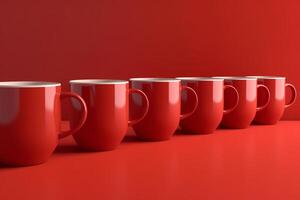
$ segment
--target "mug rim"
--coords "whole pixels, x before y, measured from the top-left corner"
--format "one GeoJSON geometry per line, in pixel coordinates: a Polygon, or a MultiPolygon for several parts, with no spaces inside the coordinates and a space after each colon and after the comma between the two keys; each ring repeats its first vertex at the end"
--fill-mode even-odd
{"type": "Polygon", "coordinates": [[[249,77],[254,77],[258,79],[286,79],[286,77],[280,76],[246,76],[249,77]]]}
{"type": "Polygon", "coordinates": [[[226,80],[257,80],[257,79],[256,77],[242,76],[214,76],[211,78],[216,78],[226,80]]]}
{"type": "Polygon", "coordinates": [[[0,88],[39,88],[50,87],[54,87],[61,86],[61,83],[56,82],[38,81],[0,81],[0,88]]]}
{"type": "Polygon", "coordinates": [[[205,77],[177,77],[175,78],[183,81],[223,81],[225,80],[221,78],[205,77]]]}
{"type": "Polygon", "coordinates": [[[125,80],[109,79],[73,79],[75,80],[70,80],[69,83],[72,84],[78,84],[95,85],[109,85],[122,84],[126,84],[129,82],[125,80]]]}
{"type": "Polygon", "coordinates": [[[153,78],[149,77],[151,78],[132,78],[128,79],[131,81],[140,82],[180,82],[180,80],[175,78],[153,78]]]}

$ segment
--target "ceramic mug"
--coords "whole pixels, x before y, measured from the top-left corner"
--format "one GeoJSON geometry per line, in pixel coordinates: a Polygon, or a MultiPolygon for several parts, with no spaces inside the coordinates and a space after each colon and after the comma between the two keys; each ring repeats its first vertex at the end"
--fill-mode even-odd
{"type": "MultiPolygon", "coordinates": [[[[170,139],[178,127],[180,119],[186,118],[192,115],[195,111],[197,107],[198,102],[198,98],[196,92],[192,88],[185,86],[181,86],[180,80],[176,79],[166,78],[131,78],[130,83],[133,88],[142,90],[147,96],[149,100],[149,112],[141,122],[137,124],[133,125],[133,129],[138,137],[144,140],[157,141],[170,139]],[[194,102],[192,108],[188,113],[182,114],[180,113],[181,105],[181,92],[185,90],[191,92],[194,96],[194,102]]],[[[132,96],[133,100],[131,102],[133,106],[132,112],[131,112],[133,116],[141,114],[141,105],[143,104],[143,100],[136,96],[132,96]]]]}
{"type": "MultiPolygon", "coordinates": [[[[285,109],[295,103],[297,95],[296,87],[289,83],[286,83],[286,78],[284,77],[272,76],[251,76],[249,77],[254,77],[258,79],[258,83],[267,86],[270,91],[270,102],[267,107],[263,110],[259,112],[257,112],[255,117],[254,119],[254,123],[259,124],[275,124],[279,121],[283,114],[285,109]],[[285,92],[286,88],[290,88],[290,89],[292,93],[292,98],[288,101],[290,102],[286,103],[286,97],[285,92]]],[[[267,96],[259,91],[258,96],[258,105],[262,104],[265,100],[267,96]]]]}
{"type": "MultiPolygon", "coordinates": [[[[120,144],[126,133],[129,125],[135,124],[142,120],[148,112],[149,104],[148,99],[144,92],[137,89],[129,89],[128,81],[118,80],[92,79],[84,79],[82,80],[71,80],[70,83],[71,90],[79,94],[85,101],[89,112],[87,118],[86,122],[80,130],[75,134],[73,136],[78,145],[86,150],[95,151],[106,151],[115,149],[120,144]],[[138,116],[135,120],[129,120],[129,93],[137,93],[143,100],[144,104],[142,105],[143,109],[142,114],[138,116]]],[[[76,107],[75,103],[73,106],[76,107]]]]}
{"type": "Polygon", "coordinates": [[[63,138],[76,132],[84,123],[86,119],[87,113],[86,105],[83,99],[75,93],[65,92],[61,92],[61,83],[21,81],[10,81],[8,82],[0,82],[0,162],[8,165],[21,166],[40,164],[48,160],[58,143],[58,138],[63,138]],[[65,98],[73,98],[77,100],[82,110],[80,114],[79,123],[70,130],[65,132],[61,132],[61,99],[65,98]]]}
{"type": "MultiPolygon", "coordinates": [[[[261,84],[257,84],[257,79],[252,77],[213,77],[216,78],[220,78],[224,79],[225,85],[230,85],[234,86],[237,90],[239,94],[239,101],[238,105],[232,112],[227,115],[224,115],[221,124],[223,127],[241,129],[249,127],[255,116],[257,112],[260,112],[265,109],[268,105],[270,101],[270,93],[269,89],[265,86],[261,84]],[[261,106],[257,106],[257,89],[263,89],[267,97],[265,102],[261,106]]],[[[233,95],[225,92],[225,102],[229,103],[234,101],[233,95]]]]}
{"type": "MultiPolygon", "coordinates": [[[[200,134],[206,134],[211,133],[216,130],[222,120],[223,114],[226,115],[230,113],[237,107],[239,100],[239,95],[237,91],[234,86],[228,85],[224,85],[224,79],[201,77],[178,77],[177,79],[181,80],[182,85],[188,86],[195,90],[197,94],[199,99],[198,106],[195,112],[189,117],[180,121],[180,126],[183,132],[195,133],[200,134]],[[235,102],[229,107],[231,108],[224,109],[224,90],[232,90],[233,95],[235,95],[235,102]]],[[[182,108],[184,112],[191,110],[192,105],[190,102],[192,97],[186,93],[182,95],[182,108]]]]}

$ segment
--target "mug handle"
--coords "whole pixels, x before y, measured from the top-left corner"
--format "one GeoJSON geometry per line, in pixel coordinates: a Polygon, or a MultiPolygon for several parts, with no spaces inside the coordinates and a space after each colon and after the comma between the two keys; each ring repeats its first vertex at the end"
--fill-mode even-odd
{"type": "Polygon", "coordinates": [[[238,105],[239,101],[239,94],[237,90],[234,86],[228,85],[224,85],[224,91],[227,89],[232,89],[235,93],[236,97],[236,101],[233,107],[228,109],[224,109],[223,113],[224,115],[228,114],[234,110],[238,105]]]}
{"type": "Polygon", "coordinates": [[[144,119],[147,114],[149,110],[149,101],[147,95],[142,91],[138,89],[129,89],[129,93],[137,93],[141,95],[146,101],[146,108],[143,114],[140,118],[132,120],[129,120],[128,123],[129,125],[133,125],[139,122],[144,119]]]}
{"type": "Polygon", "coordinates": [[[184,89],[185,90],[192,92],[195,98],[196,102],[192,111],[184,114],[181,114],[180,117],[181,120],[186,118],[190,116],[196,111],[198,104],[198,96],[194,89],[190,88],[192,87],[185,86],[181,86],[181,93],[184,89]]]}
{"type": "Polygon", "coordinates": [[[256,108],[256,111],[260,111],[267,107],[270,101],[270,92],[268,88],[269,87],[264,86],[266,85],[261,84],[257,84],[257,89],[261,87],[262,88],[263,88],[267,91],[268,95],[268,99],[266,103],[265,104],[261,106],[256,108]]]}
{"type": "Polygon", "coordinates": [[[290,88],[292,92],[292,98],[285,106],[285,108],[287,108],[294,104],[296,100],[297,96],[297,91],[294,85],[290,84],[291,83],[286,83],[285,86],[286,87],[290,88]]]}
{"type": "Polygon", "coordinates": [[[64,131],[59,134],[59,138],[63,138],[68,136],[71,135],[76,132],[82,127],[85,122],[87,118],[87,107],[85,102],[82,97],[81,98],[78,94],[70,92],[62,92],[60,98],[62,99],[69,98],[73,98],[77,99],[83,109],[82,111],[80,120],[78,125],[74,128],[68,131],[64,131]]]}

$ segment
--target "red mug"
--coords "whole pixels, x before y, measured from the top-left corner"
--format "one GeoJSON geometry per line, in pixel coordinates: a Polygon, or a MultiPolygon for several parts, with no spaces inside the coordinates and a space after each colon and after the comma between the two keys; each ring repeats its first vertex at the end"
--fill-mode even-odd
{"type": "MultiPolygon", "coordinates": [[[[224,80],[225,85],[230,85],[234,86],[237,90],[239,94],[239,101],[238,105],[232,112],[227,115],[224,115],[221,124],[224,127],[230,128],[241,129],[249,127],[255,116],[257,112],[260,112],[267,107],[270,101],[270,93],[269,89],[265,86],[257,83],[257,79],[252,77],[214,77],[219,78],[225,79],[224,80]],[[257,106],[257,90],[260,88],[265,90],[267,98],[266,99],[262,106],[257,106]]],[[[225,100],[225,108],[227,103],[231,103],[231,106],[235,99],[232,94],[225,92],[224,96],[225,100]]]]}
{"type": "Polygon", "coordinates": [[[10,81],[8,82],[0,82],[0,162],[4,164],[18,166],[36,165],[47,161],[58,144],[58,138],[63,138],[76,132],[84,123],[86,119],[87,113],[86,105],[83,99],[75,93],[65,92],[61,92],[61,83],[41,82],[19,81],[10,81]],[[75,98],[80,103],[82,110],[79,122],[74,128],[68,131],[61,131],[61,99],[65,98],[75,98]]]}
{"type": "MultiPolygon", "coordinates": [[[[194,113],[197,107],[198,102],[198,98],[196,92],[192,88],[185,86],[181,86],[180,80],[167,78],[131,78],[130,81],[132,88],[139,89],[143,91],[147,96],[149,100],[149,109],[148,113],[145,117],[140,123],[133,125],[133,128],[137,136],[141,139],[153,141],[167,140],[172,136],[178,127],[180,119],[183,119],[188,117],[194,113]],[[187,90],[194,94],[194,105],[190,112],[184,114],[180,114],[181,104],[181,93],[183,90],[187,90]]],[[[143,105],[143,100],[133,95],[131,103],[133,107],[131,112],[133,117],[141,113],[141,105],[143,105]]]]}
{"type": "Polygon", "coordinates": [[[135,89],[129,89],[128,81],[118,80],[92,79],[90,80],[84,79],[82,80],[71,80],[70,82],[71,90],[79,94],[85,101],[89,112],[87,118],[86,122],[80,130],[75,134],[73,136],[78,145],[86,150],[95,151],[106,151],[116,149],[119,144],[120,144],[126,133],[129,125],[135,124],[142,120],[148,112],[149,104],[147,96],[142,91],[135,89]],[[129,93],[138,93],[142,97],[144,102],[143,106],[143,111],[141,115],[137,117],[138,119],[129,121],[129,93]]]}
{"type": "MultiPolygon", "coordinates": [[[[237,107],[239,100],[239,95],[237,90],[233,86],[229,85],[224,85],[224,80],[222,79],[202,77],[178,77],[177,79],[181,80],[182,85],[190,87],[195,90],[198,96],[199,101],[198,106],[195,112],[189,117],[180,121],[180,125],[181,129],[185,132],[200,134],[206,134],[211,133],[216,130],[222,120],[223,114],[226,115],[230,113],[237,107]],[[234,104],[229,107],[231,108],[224,109],[224,90],[231,90],[235,96],[235,100],[234,104]]],[[[182,98],[182,110],[185,112],[192,109],[191,98],[187,93],[183,93],[182,98]]]]}
{"type": "MultiPolygon", "coordinates": [[[[254,119],[254,123],[259,124],[275,124],[279,121],[282,116],[284,112],[284,109],[291,106],[296,101],[297,93],[296,88],[292,84],[286,83],[286,78],[284,77],[272,76],[252,76],[250,77],[255,77],[258,79],[258,83],[262,84],[266,86],[267,86],[270,91],[270,102],[267,107],[263,110],[257,113],[254,119]],[[286,103],[285,88],[290,88],[292,93],[292,97],[290,101],[286,103]]],[[[265,94],[259,91],[258,94],[258,105],[262,104],[265,100],[267,98],[265,94]]]]}

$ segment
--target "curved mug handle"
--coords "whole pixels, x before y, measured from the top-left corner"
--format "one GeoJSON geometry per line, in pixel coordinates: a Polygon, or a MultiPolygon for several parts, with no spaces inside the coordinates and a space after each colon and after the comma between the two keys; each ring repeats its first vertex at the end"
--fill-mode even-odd
{"type": "Polygon", "coordinates": [[[198,104],[198,96],[194,89],[190,88],[192,87],[185,86],[181,86],[181,93],[184,89],[185,90],[192,92],[194,96],[196,101],[194,107],[191,112],[185,113],[186,114],[181,114],[180,117],[181,120],[186,118],[190,116],[196,111],[198,104]]]}
{"type": "Polygon", "coordinates": [[[266,85],[261,84],[257,84],[257,89],[261,87],[262,88],[263,88],[267,91],[268,97],[268,98],[267,102],[263,105],[259,107],[256,108],[257,111],[260,111],[267,107],[270,101],[270,92],[268,88],[269,87],[264,86],[266,85]]]}
{"type": "Polygon", "coordinates": [[[224,115],[228,114],[234,110],[238,105],[239,101],[239,94],[237,90],[234,86],[230,85],[224,85],[224,91],[227,89],[232,89],[235,93],[236,97],[236,101],[233,107],[232,107],[228,109],[224,109],[223,113],[224,115]]]}
{"type": "Polygon", "coordinates": [[[291,89],[292,93],[292,98],[285,106],[285,108],[287,108],[294,104],[296,100],[297,96],[297,91],[294,85],[290,84],[291,83],[286,83],[285,86],[286,87],[291,89]]]}
{"type": "Polygon", "coordinates": [[[128,121],[129,126],[130,125],[133,125],[139,122],[144,119],[147,114],[149,110],[149,101],[147,95],[142,91],[138,89],[129,89],[129,93],[137,93],[141,95],[146,101],[146,108],[142,116],[137,119],[131,120],[128,121]]]}
{"type": "Polygon", "coordinates": [[[70,130],[61,132],[59,135],[59,138],[63,138],[73,134],[79,130],[83,125],[85,122],[87,118],[87,107],[85,102],[82,97],[81,98],[78,94],[70,92],[62,92],[60,98],[62,99],[69,98],[73,98],[77,99],[83,109],[82,110],[81,116],[78,125],[76,127],[70,130]]]}

